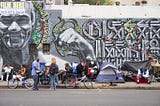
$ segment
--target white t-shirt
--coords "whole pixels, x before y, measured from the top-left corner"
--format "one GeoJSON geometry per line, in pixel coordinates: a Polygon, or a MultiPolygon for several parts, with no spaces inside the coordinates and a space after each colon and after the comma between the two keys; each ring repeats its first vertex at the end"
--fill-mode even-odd
{"type": "Polygon", "coordinates": [[[4,67],[4,71],[8,73],[10,73],[13,68],[14,67],[9,66],[11,67],[4,67]]]}

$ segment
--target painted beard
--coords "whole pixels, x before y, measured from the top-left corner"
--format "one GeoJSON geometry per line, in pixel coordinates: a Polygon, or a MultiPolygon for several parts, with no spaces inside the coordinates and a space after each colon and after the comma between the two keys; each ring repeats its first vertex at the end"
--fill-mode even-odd
{"type": "Polygon", "coordinates": [[[22,31],[14,32],[6,31],[2,33],[1,31],[1,34],[3,35],[0,35],[2,39],[2,40],[7,48],[14,48],[18,49],[19,48],[23,48],[25,46],[29,39],[30,34],[31,35],[30,31],[24,31],[20,30],[22,31]]]}

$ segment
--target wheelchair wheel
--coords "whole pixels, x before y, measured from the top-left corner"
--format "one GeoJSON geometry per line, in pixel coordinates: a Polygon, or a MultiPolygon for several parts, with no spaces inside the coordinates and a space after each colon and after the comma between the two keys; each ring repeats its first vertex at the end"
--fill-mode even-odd
{"type": "Polygon", "coordinates": [[[18,84],[18,80],[12,78],[12,80],[11,78],[8,82],[8,87],[12,89],[13,89],[17,88],[18,84]]]}
{"type": "Polygon", "coordinates": [[[28,89],[32,89],[33,85],[34,82],[32,78],[26,78],[28,79],[24,80],[24,86],[28,89]]]}

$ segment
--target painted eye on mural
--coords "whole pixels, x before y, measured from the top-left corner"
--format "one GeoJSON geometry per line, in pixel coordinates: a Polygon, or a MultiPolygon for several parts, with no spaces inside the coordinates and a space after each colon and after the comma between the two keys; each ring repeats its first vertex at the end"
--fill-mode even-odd
{"type": "Polygon", "coordinates": [[[12,21],[12,20],[11,16],[2,16],[0,20],[3,24],[8,26],[11,25],[12,21]]]}
{"type": "Polygon", "coordinates": [[[24,15],[21,16],[17,17],[16,16],[16,21],[20,26],[23,25],[28,24],[30,19],[28,16],[24,15]]]}
{"type": "Polygon", "coordinates": [[[16,17],[10,16],[2,16],[0,20],[4,25],[10,26],[12,23],[13,22],[17,22],[19,26],[20,24],[20,26],[23,25],[28,24],[30,20],[30,18],[29,17],[25,15],[20,15],[22,16],[14,16],[16,17]]]}

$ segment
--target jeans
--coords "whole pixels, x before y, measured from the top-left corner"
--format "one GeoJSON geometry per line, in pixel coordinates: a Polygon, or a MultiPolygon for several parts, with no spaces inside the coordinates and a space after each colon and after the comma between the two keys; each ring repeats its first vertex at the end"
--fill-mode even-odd
{"type": "Polygon", "coordinates": [[[38,90],[38,87],[39,79],[38,75],[33,75],[32,77],[34,81],[33,88],[33,90],[38,90]]]}
{"type": "Polygon", "coordinates": [[[59,85],[58,81],[59,77],[58,79],[58,74],[55,74],[55,82],[57,87],[59,85]]]}
{"type": "Polygon", "coordinates": [[[4,72],[1,78],[1,80],[4,80],[3,77],[6,76],[6,81],[8,81],[10,77],[10,73],[8,72],[4,72]]]}
{"type": "Polygon", "coordinates": [[[56,89],[56,75],[54,74],[55,75],[50,75],[50,88],[52,89],[56,89]]]}

